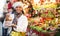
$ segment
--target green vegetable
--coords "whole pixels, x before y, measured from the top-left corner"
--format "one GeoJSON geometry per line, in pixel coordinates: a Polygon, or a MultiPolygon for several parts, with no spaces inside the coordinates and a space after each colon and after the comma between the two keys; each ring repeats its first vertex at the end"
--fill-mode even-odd
{"type": "Polygon", "coordinates": [[[41,27],[37,26],[36,25],[36,30],[39,32],[43,30],[41,27]]]}
{"type": "Polygon", "coordinates": [[[54,18],[55,17],[53,13],[50,11],[49,10],[47,17],[52,18],[54,18]]]}
{"type": "Polygon", "coordinates": [[[55,19],[53,19],[52,21],[51,19],[51,24],[55,24],[55,19]]]}
{"type": "Polygon", "coordinates": [[[30,26],[31,29],[35,29],[35,26],[30,26]]]}
{"type": "Polygon", "coordinates": [[[47,32],[47,30],[43,30],[42,32],[47,32]]]}

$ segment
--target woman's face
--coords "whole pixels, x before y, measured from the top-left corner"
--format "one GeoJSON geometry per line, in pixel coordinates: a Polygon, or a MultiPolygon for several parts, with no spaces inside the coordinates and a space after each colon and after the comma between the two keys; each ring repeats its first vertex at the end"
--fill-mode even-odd
{"type": "Polygon", "coordinates": [[[21,13],[23,9],[22,8],[21,6],[17,6],[15,10],[16,10],[17,13],[21,13]]]}
{"type": "Polygon", "coordinates": [[[12,9],[8,9],[8,12],[12,12],[13,10],[12,9]]]}

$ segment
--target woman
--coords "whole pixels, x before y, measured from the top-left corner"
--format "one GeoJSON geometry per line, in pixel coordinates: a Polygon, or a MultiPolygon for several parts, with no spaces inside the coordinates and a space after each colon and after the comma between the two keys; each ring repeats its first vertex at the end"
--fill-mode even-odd
{"type": "Polygon", "coordinates": [[[28,21],[26,16],[23,15],[23,6],[22,2],[15,2],[13,5],[13,6],[16,11],[16,13],[14,17],[15,17],[13,21],[12,28],[13,26],[13,31],[11,32],[11,36],[25,36],[26,30],[28,25],[28,21]]]}

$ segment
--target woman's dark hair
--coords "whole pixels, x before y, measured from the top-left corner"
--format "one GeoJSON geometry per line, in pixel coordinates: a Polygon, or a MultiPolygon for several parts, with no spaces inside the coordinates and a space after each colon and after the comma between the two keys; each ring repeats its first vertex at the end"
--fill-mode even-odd
{"type": "Polygon", "coordinates": [[[24,14],[24,11],[21,12],[24,14]]]}

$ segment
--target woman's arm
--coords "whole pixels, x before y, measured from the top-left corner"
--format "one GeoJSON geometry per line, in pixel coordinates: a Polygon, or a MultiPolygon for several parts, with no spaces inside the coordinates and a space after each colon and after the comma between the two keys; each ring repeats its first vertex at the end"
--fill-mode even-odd
{"type": "Polygon", "coordinates": [[[10,26],[17,27],[15,26],[17,25],[13,24],[10,26]]]}

